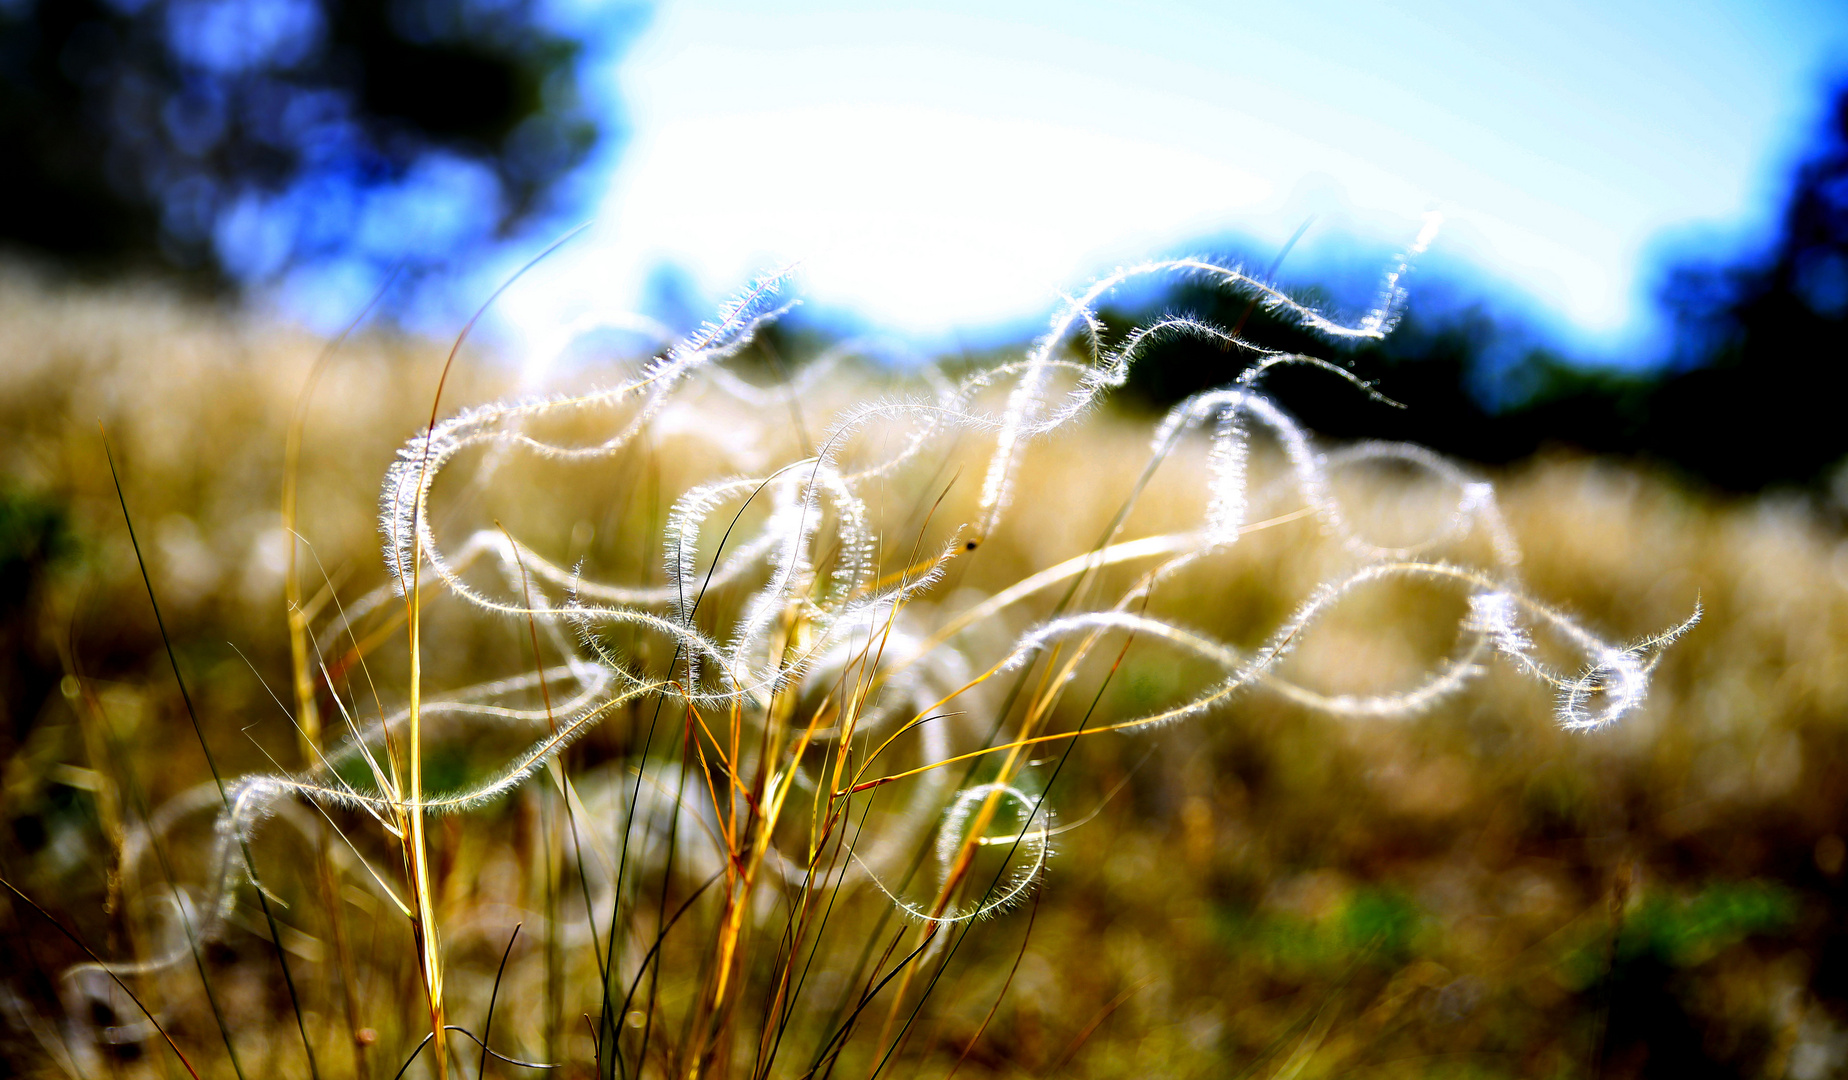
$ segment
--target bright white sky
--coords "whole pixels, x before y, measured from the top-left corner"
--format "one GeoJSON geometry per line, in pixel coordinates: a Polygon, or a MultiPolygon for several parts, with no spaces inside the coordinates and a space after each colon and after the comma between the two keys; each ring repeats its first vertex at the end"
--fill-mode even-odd
{"type": "Polygon", "coordinates": [[[631,125],[591,231],[506,297],[504,313],[538,340],[590,312],[633,306],[651,269],[671,262],[714,298],[767,269],[801,259],[800,295],[936,341],[1041,316],[1059,295],[1115,264],[1185,247],[1189,238],[1239,231],[1272,251],[1311,213],[1315,237],[1391,247],[1413,236],[1427,208],[1448,219],[1431,259],[1448,267],[1479,266],[1561,315],[1566,332],[1607,353],[1637,339],[1647,306],[1652,244],[1668,230],[1711,224],[1735,234],[1767,220],[1790,158],[1819,108],[1827,75],[1848,66],[1848,4],[1788,0],[1335,2],[1243,3],[931,2],[886,6],[801,0],[771,4],[662,0],[650,25],[611,74],[631,125]]]}

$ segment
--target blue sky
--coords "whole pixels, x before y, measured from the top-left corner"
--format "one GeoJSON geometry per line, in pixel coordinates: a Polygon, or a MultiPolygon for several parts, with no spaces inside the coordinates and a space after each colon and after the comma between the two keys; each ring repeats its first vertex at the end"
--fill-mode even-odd
{"type": "Polygon", "coordinates": [[[1262,260],[1310,215],[1316,217],[1296,263],[1341,250],[1390,254],[1436,208],[1447,223],[1429,258],[1432,272],[1504,282],[1557,319],[1555,330],[1587,351],[1618,359],[1647,350],[1649,288],[1666,236],[1738,242],[1763,229],[1830,75],[1848,72],[1848,4],[1767,2],[1174,4],[938,2],[879,6],[799,0],[775,5],[664,0],[621,61],[593,75],[625,108],[633,135],[591,179],[595,225],[510,293],[503,313],[539,365],[564,328],[642,303],[651,272],[671,263],[702,293],[719,297],[755,273],[799,259],[799,292],[815,303],[938,343],[1023,325],[1096,273],[1215,234],[1249,236],[1262,260]]]}

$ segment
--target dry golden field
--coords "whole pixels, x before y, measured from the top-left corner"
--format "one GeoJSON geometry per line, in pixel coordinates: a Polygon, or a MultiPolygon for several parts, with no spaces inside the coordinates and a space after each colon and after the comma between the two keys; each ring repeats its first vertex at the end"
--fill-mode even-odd
{"type": "MultiPolygon", "coordinates": [[[[471,606],[426,569],[416,613],[391,594],[378,523],[381,485],[398,449],[428,423],[446,345],[362,335],[330,355],[302,411],[296,526],[306,668],[292,654],[283,505],[286,440],[324,342],[145,291],[69,292],[16,274],[0,281],[0,818],[0,874],[20,891],[0,900],[0,1072],[37,1076],[392,1077],[432,1028],[431,983],[450,1031],[404,1074],[534,1076],[1620,1077],[1837,1076],[1848,1070],[1848,931],[1842,908],[1848,778],[1848,542],[1834,513],[1796,495],[1720,501],[1633,465],[1554,454],[1488,477],[1521,561],[1504,566],[1481,514],[1419,556],[1476,578],[1404,574],[1357,587],[1299,633],[1276,636],[1319,586],[1391,557],[1341,540],[1405,547],[1453,519],[1458,485],[1407,461],[1335,459],[1328,497],[1348,533],[1309,510],[1275,441],[1257,437],[1238,542],[1188,546],[1208,513],[1212,423],[1184,437],[1137,495],[1158,418],[1092,408],[1024,447],[1004,517],[983,505],[997,431],[973,423],[941,431],[897,467],[859,483],[864,543],[848,542],[846,499],[814,479],[719,497],[688,557],[700,600],[655,623],[565,608],[631,609],[571,580],[665,589],[672,506],[691,487],[840,451],[841,470],[901,452],[925,407],[829,441],[837,417],[861,400],[933,401],[941,386],[853,365],[804,369],[780,392],[747,348],[726,378],[696,376],[652,414],[625,400],[491,421],[499,439],[461,448],[431,489],[429,528],[451,556],[478,534],[483,555],[454,578],[515,612],[471,606]],[[1561,731],[1559,693],[1499,650],[1484,591],[1532,597],[1619,648],[1705,614],[1659,657],[1642,704],[1606,727],[1561,731]],[[264,892],[247,884],[199,739],[226,780],[273,774],[349,789],[324,799],[235,783],[262,811],[239,821],[264,892]],[[569,728],[570,746],[410,835],[411,725],[423,792],[478,790],[550,733],[569,728]],[[785,675],[745,691],[716,652],[692,675],[683,655],[748,624],[785,675]],[[1197,699],[1229,674],[1201,640],[1264,668],[1244,686],[1161,725],[1100,730],[1197,699]],[[773,537],[784,522],[811,542],[789,560],[729,565],[724,534],[773,537]],[[1410,691],[1451,657],[1460,688],[1405,716],[1353,704],[1410,691]],[[162,645],[105,455],[105,433],[199,735],[162,645]],[[592,444],[634,420],[635,437],[592,459],[545,457],[523,447],[592,444]],[[408,714],[314,779],[312,767],[349,737],[352,729],[408,714]],[[1193,554],[1138,594],[1137,579],[1180,551],[1193,554]],[[53,921],[107,962],[150,1018],[53,921]]],[[[527,391],[496,361],[465,346],[444,388],[440,416],[527,391]]],[[[1575,676],[1586,650],[1532,617],[1533,660],[1575,676]]],[[[548,394],[619,385],[638,364],[577,367],[548,394]]],[[[999,380],[966,399],[1000,416],[1017,384],[999,380]]]]}

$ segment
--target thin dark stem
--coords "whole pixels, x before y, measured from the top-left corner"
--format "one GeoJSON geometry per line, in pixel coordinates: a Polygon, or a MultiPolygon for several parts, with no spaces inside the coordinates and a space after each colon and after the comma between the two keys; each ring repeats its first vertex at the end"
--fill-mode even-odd
{"type": "Polygon", "coordinates": [[[557,1063],[542,1063],[528,1062],[509,1057],[489,1049],[485,1040],[460,1025],[446,1025],[444,1030],[458,1033],[482,1046],[484,1057],[490,1057],[502,1062],[524,1068],[539,1069],[550,1069],[562,1067],[557,1063]]]}
{"type": "Polygon", "coordinates": [[[874,986],[864,994],[858,1004],[823,1047],[816,1063],[804,1076],[813,1076],[824,1060],[831,1060],[830,1054],[837,1054],[844,1045],[843,1039],[851,1030],[859,1015],[876,997],[891,980],[907,969],[912,962],[932,944],[932,940],[926,940],[902,960],[874,986]]]}
{"type": "Polygon", "coordinates": [[[485,1067],[488,1055],[488,1040],[491,1035],[491,1028],[498,992],[508,959],[523,923],[516,925],[510,936],[502,957],[491,992],[490,1001],[484,1023],[484,1029],[481,1039],[482,1053],[478,1066],[478,1077],[485,1078],[485,1067]]]}
{"type": "Polygon", "coordinates": [[[279,928],[258,875],[247,839],[238,827],[223,779],[205,736],[185,682],[158,604],[145,559],[140,549],[106,432],[99,421],[106,458],[132,546],[163,644],[186,710],[217,788],[232,834],[236,837],[243,860],[267,923],[276,957],[282,972],[303,1044],[311,1079],[319,1080],[319,1071],[294,979],[281,943],[279,928]]]}
{"type": "MultiPolygon", "coordinates": [[[[875,1080],[905,1041],[908,1033],[935,987],[969,933],[969,924],[965,923],[950,945],[900,1031],[869,1078],[875,1080]]],[[[1075,738],[1067,742],[1038,797],[1024,820],[1029,826],[1040,814],[1051,789],[1061,774],[1077,742],[1075,738]]],[[[1112,680],[1119,670],[1134,639],[1132,634],[1125,642],[1110,670],[1100,685],[1076,730],[1079,735],[1087,728],[1112,680]]],[[[978,909],[993,895],[1026,834],[1024,828],[1009,846],[1008,853],[977,905],[978,909]]]]}
{"type": "Polygon", "coordinates": [[[1030,910],[1028,921],[1021,945],[1002,987],[993,1004],[974,1034],[967,1041],[945,1080],[954,1080],[955,1076],[993,1020],[1005,998],[1024,958],[1037,917],[1040,895],[1036,892],[1033,906],[1030,910]]]}
{"type": "Polygon", "coordinates": [[[434,1037],[434,1031],[425,1034],[417,1046],[394,1076],[394,1080],[400,1080],[411,1065],[424,1048],[434,1037]]]}
{"type": "Polygon", "coordinates": [[[199,1075],[170,1035],[141,1000],[126,984],[84,941],[23,892],[4,878],[0,878],[0,884],[29,906],[82,950],[135,1004],[167,1043],[193,1080],[199,1080],[199,1075]]]}
{"type": "Polygon", "coordinates": [[[135,813],[148,828],[148,846],[160,867],[175,901],[175,907],[213,1017],[225,1046],[232,1069],[238,1080],[245,1080],[245,1074],[215,989],[208,974],[197,933],[187,906],[183,903],[170,860],[151,824],[152,818],[145,797],[102,705],[84,678],[76,642],[76,619],[73,615],[67,654],[71,675],[76,678],[85,704],[95,712],[112,765],[135,813]]]}

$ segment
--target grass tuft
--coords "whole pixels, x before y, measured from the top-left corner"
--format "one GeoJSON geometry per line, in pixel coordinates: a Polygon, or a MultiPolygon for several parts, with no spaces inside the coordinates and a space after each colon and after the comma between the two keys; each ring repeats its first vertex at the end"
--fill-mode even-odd
{"type": "MultiPolygon", "coordinates": [[[[1326,1007],[1226,1040],[1250,1048],[1239,1067],[1340,1057],[1349,992],[1394,972],[1423,971],[1381,1003],[1432,984],[1429,905],[1397,885],[1333,880],[1276,896],[1227,868],[1237,804],[1300,788],[1357,740],[1417,742],[1482,687],[1499,702],[1538,687],[1563,732],[1600,730],[1642,712],[1670,647],[1701,618],[1692,588],[1670,598],[1693,612],[1635,641],[1609,636],[1530,586],[1517,521],[1490,479],[1416,446],[1375,442],[1327,448],[1263,390],[1266,373],[1289,364],[1328,374],[1328,392],[1386,398],[1338,362],[1255,350],[1230,330],[1179,313],[1112,337],[1096,309],[1129,281],[1186,276],[1228,290],[1337,342],[1389,333],[1431,224],[1387,274],[1378,306],[1352,323],[1309,308],[1243,271],[1192,258],[1118,270],[1065,303],[1023,354],[900,378],[838,348],[760,386],[762,335],[789,307],[776,277],[757,283],[692,334],[563,393],[501,398],[443,414],[467,330],[446,357],[429,412],[387,465],[376,503],[384,566],[352,561],[353,532],[318,538],[316,509],[329,506],[307,389],[289,414],[281,529],[289,647],[248,667],[288,671],[283,744],[248,716],[256,751],[296,767],[219,769],[203,712],[178,684],[214,780],[194,788],[163,782],[163,809],[133,822],[112,802],[127,926],[102,973],[160,988],[145,1013],[179,1052],[191,997],[173,970],[188,957],[225,993],[224,1065],[236,1034],[269,1075],[319,1075],[326,1061],[464,1076],[473,1041],[476,1074],[557,1068],[561,1075],[815,1077],[1111,1066],[1114,1027],[1146,1021],[1144,999],[1178,992],[1060,894],[1096,895],[1097,882],[1207,881],[1224,899],[1199,915],[1201,945],[1281,979],[1333,981],[1326,1007]],[[1109,403],[1154,341],[1180,334],[1210,337],[1239,359],[1219,388],[1131,426],[1109,403]],[[255,966],[235,951],[263,936],[282,970],[301,1052],[278,1050],[255,966]],[[1208,773],[1204,745],[1293,738],[1311,749],[1208,773]],[[1133,829],[1150,818],[1178,823],[1179,840],[1138,850],[1133,829]],[[1081,998],[1058,986],[1037,935],[1053,935],[1081,998]],[[138,885],[150,853],[172,883],[167,901],[138,885]],[[479,1015],[480,1035],[448,1021],[479,1015]]],[[[1710,950],[1792,924],[1786,907],[1723,891],[1676,914],[1650,907],[1631,924],[1710,950]]],[[[147,554],[133,541],[150,601],[179,541],[147,554]]],[[[303,386],[334,389],[353,377],[323,352],[303,386]]],[[[99,1028],[70,1024],[90,1058],[106,1050],[99,1028]]],[[[1405,814],[1446,819],[1445,790],[1405,814]]],[[[187,1048],[208,1075],[219,1068],[208,1042],[187,1048]]],[[[156,606],[174,676],[183,665],[156,606]]]]}

